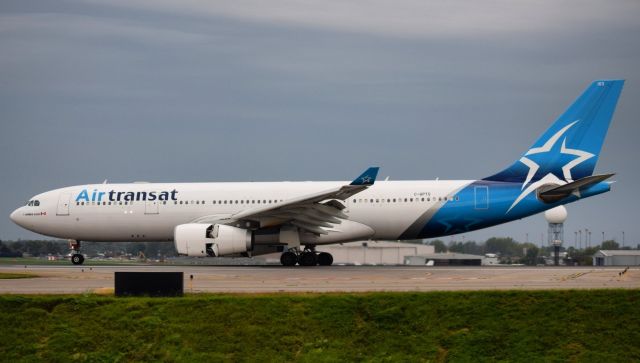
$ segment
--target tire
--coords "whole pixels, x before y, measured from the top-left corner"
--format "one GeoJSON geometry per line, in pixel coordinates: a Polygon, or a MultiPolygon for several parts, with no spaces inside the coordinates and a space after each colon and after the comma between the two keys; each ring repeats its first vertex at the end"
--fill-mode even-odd
{"type": "Polygon", "coordinates": [[[280,258],[280,261],[283,266],[295,266],[297,262],[297,257],[295,253],[291,252],[283,252],[280,258]]]}
{"type": "Polygon", "coordinates": [[[331,266],[333,262],[333,258],[331,254],[324,252],[320,252],[317,258],[317,260],[319,265],[322,266],[331,266]]]}
{"type": "Polygon", "coordinates": [[[301,266],[316,266],[317,264],[317,258],[315,253],[313,252],[304,252],[300,255],[299,262],[301,266]]]}
{"type": "Polygon", "coordinates": [[[84,256],[81,254],[76,254],[78,253],[74,254],[73,254],[71,258],[71,262],[75,265],[79,265],[83,264],[84,260],[84,256]]]}

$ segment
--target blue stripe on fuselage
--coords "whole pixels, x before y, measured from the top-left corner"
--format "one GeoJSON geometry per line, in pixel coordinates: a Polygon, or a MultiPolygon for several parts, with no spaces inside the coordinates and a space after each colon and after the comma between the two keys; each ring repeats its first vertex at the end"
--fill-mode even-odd
{"type": "Polygon", "coordinates": [[[497,182],[480,180],[469,185],[456,194],[460,199],[446,202],[425,225],[416,238],[430,238],[450,235],[467,232],[500,224],[533,215],[554,207],[606,192],[610,190],[610,182],[601,182],[590,187],[580,190],[580,197],[572,195],[556,203],[547,204],[538,200],[535,193],[531,193],[527,196],[513,209],[509,210],[513,202],[521,192],[522,183],[497,182]]]}

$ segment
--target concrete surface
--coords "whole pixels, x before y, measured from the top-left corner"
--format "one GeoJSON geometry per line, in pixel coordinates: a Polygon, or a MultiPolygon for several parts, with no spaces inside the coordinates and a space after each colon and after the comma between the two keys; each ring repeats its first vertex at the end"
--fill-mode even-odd
{"type": "Polygon", "coordinates": [[[299,292],[356,291],[412,291],[516,289],[578,289],[601,288],[640,288],[640,268],[632,268],[620,277],[621,268],[582,267],[452,267],[358,266],[304,267],[291,268],[276,266],[92,266],[44,266],[6,265],[0,267],[0,272],[26,272],[35,274],[41,277],[26,279],[0,279],[0,294],[58,294],[109,291],[113,288],[115,271],[183,271],[185,275],[185,292],[299,292]],[[190,275],[194,277],[191,282],[190,275]]]}

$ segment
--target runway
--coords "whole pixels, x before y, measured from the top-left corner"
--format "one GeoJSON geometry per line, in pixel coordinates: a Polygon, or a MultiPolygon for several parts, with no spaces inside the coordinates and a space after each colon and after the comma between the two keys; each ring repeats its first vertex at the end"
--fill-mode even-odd
{"type": "Polygon", "coordinates": [[[301,267],[291,268],[275,266],[84,266],[44,266],[6,265],[0,267],[0,272],[29,272],[40,277],[27,279],[0,279],[0,294],[53,294],[90,293],[98,291],[109,291],[114,287],[114,271],[183,271],[185,275],[185,293],[262,293],[285,292],[335,292],[473,290],[544,289],[640,288],[640,268],[631,268],[623,276],[618,275],[624,268],[580,267],[427,267],[389,266],[359,266],[301,267]]]}

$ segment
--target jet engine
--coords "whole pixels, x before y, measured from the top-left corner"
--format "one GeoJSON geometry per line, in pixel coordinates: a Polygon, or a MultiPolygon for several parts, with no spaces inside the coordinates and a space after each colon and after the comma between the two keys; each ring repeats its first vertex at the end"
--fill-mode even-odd
{"type": "Polygon", "coordinates": [[[181,255],[192,256],[206,256],[215,257],[243,253],[252,249],[252,232],[248,230],[231,226],[218,224],[213,225],[207,224],[190,223],[176,226],[174,230],[174,241],[177,252],[181,255]]]}

